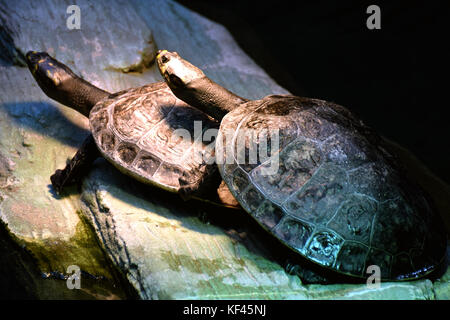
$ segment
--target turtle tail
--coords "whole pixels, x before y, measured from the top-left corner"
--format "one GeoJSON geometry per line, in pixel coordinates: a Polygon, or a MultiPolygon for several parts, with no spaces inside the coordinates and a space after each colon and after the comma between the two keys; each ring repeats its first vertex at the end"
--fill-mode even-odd
{"type": "Polygon", "coordinates": [[[26,54],[27,64],[36,81],[47,96],[75,110],[88,117],[91,109],[98,102],[111,94],[93,85],[76,75],[70,68],[53,58],[45,52],[39,52],[31,51],[26,54]]]}

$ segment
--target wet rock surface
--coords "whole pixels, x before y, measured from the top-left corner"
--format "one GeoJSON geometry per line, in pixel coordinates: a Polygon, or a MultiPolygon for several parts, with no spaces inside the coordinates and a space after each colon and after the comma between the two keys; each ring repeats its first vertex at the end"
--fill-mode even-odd
{"type": "Polygon", "coordinates": [[[78,2],[82,17],[80,30],[68,30],[66,24],[68,3],[47,0],[34,2],[17,1],[0,4],[0,217],[4,225],[0,228],[1,262],[0,285],[6,282],[5,274],[13,274],[7,285],[20,288],[16,297],[84,299],[140,298],[145,299],[404,299],[449,299],[449,273],[434,283],[427,279],[404,283],[382,283],[380,289],[371,289],[359,284],[303,285],[299,278],[284,271],[283,262],[288,256],[242,212],[214,208],[198,202],[183,202],[179,197],[141,184],[123,175],[103,159],[96,160],[89,174],[80,185],[68,188],[61,196],[56,195],[48,178],[57,169],[62,168],[88,134],[88,120],[77,113],[47,98],[23,64],[23,54],[30,50],[47,51],[87,80],[104,89],[113,92],[161,80],[160,74],[151,62],[157,49],[176,51],[200,67],[214,80],[240,95],[251,99],[288,92],[279,86],[238,47],[226,29],[171,1],[78,2]],[[81,290],[68,290],[64,280],[69,265],[78,265],[83,272],[81,290]],[[2,259],[9,254],[14,254],[15,259],[2,259]]]}

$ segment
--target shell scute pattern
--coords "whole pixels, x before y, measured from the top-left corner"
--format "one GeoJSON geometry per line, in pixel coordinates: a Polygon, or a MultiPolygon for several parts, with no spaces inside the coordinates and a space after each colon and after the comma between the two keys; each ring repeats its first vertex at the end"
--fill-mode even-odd
{"type": "Polygon", "coordinates": [[[137,155],[139,151],[139,148],[134,144],[132,144],[127,142],[123,142],[116,148],[115,153],[115,157],[120,160],[120,161],[126,165],[131,166],[137,155]]]}
{"type": "Polygon", "coordinates": [[[284,216],[284,214],[281,208],[270,201],[265,200],[267,201],[263,201],[255,213],[255,218],[263,224],[267,229],[272,229],[279,224],[281,220],[284,216]]]}
{"type": "Polygon", "coordinates": [[[162,163],[155,173],[154,172],[153,178],[163,184],[170,186],[179,186],[179,178],[183,177],[183,168],[169,164],[165,162],[162,162],[162,163]]]}
{"type": "Polygon", "coordinates": [[[111,107],[112,118],[114,122],[114,129],[122,140],[130,141],[135,143],[141,139],[143,134],[147,132],[167,116],[175,104],[175,98],[164,91],[155,91],[150,95],[134,94],[130,92],[120,99],[116,101],[111,107]]]}
{"type": "Polygon", "coordinates": [[[354,192],[363,193],[379,201],[384,201],[399,197],[399,189],[396,184],[398,178],[396,174],[390,171],[388,167],[383,162],[370,162],[372,163],[367,163],[355,169],[348,171],[349,180],[352,181],[352,187],[354,192]]]}
{"type": "Polygon", "coordinates": [[[92,120],[92,126],[91,124],[92,132],[95,136],[96,135],[101,131],[106,128],[109,121],[108,110],[106,107],[102,107],[92,111],[90,117],[92,120]]]}
{"type": "Polygon", "coordinates": [[[350,169],[361,166],[366,163],[373,161],[376,161],[377,158],[373,151],[366,140],[367,139],[357,138],[353,137],[350,132],[342,130],[342,131],[332,135],[322,143],[320,147],[322,151],[326,156],[327,160],[344,166],[350,169]]]}
{"type": "Polygon", "coordinates": [[[417,189],[400,176],[401,172],[386,151],[378,152],[381,147],[379,137],[343,107],[320,100],[291,98],[284,96],[270,96],[262,100],[249,102],[231,112],[222,119],[221,129],[226,128],[234,131],[235,140],[242,139],[248,131],[275,128],[280,128],[280,146],[266,162],[259,162],[250,166],[243,165],[237,161],[239,152],[248,155],[249,144],[239,148],[225,148],[225,141],[218,145],[225,157],[230,156],[234,160],[218,167],[233,194],[247,211],[264,227],[288,246],[316,263],[342,273],[364,278],[366,268],[372,264],[380,267],[382,279],[411,279],[427,273],[439,263],[445,251],[445,235],[429,235],[430,228],[440,229],[435,224],[435,214],[417,189]],[[278,170],[273,174],[265,175],[277,160],[278,170]]]}
{"type": "Polygon", "coordinates": [[[286,200],[283,206],[288,213],[298,218],[302,219],[311,223],[325,225],[328,223],[345,199],[349,189],[347,178],[344,170],[340,167],[332,163],[324,163],[317,171],[315,175],[307,183],[286,200]]]}
{"type": "Polygon", "coordinates": [[[118,144],[118,139],[114,134],[112,131],[107,128],[106,128],[100,132],[98,136],[99,142],[99,146],[105,150],[114,150],[118,144]]]}
{"type": "Polygon", "coordinates": [[[255,212],[256,213],[260,205],[264,202],[265,198],[263,194],[253,186],[249,186],[249,187],[245,192],[244,191],[242,196],[243,200],[251,210],[251,212],[255,212]]]}
{"type": "Polygon", "coordinates": [[[352,274],[363,276],[366,270],[365,261],[370,247],[358,242],[349,241],[345,241],[337,256],[336,261],[336,268],[343,273],[347,273],[352,274]]]}
{"type": "Polygon", "coordinates": [[[393,255],[389,253],[386,251],[382,250],[372,247],[372,249],[371,247],[367,256],[365,268],[366,268],[371,265],[377,265],[380,269],[380,274],[382,279],[389,279],[391,276],[391,268],[393,259],[393,255]]]}
{"type": "Polygon", "coordinates": [[[153,176],[153,175],[160,166],[162,162],[158,157],[149,152],[142,150],[135,164],[135,168],[137,168],[142,175],[148,175],[149,177],[153,176]]]}
{"type": "Polygon", "coordinates": [[[402,252],[409,252],[411,248],[421,248],[423,239],[424,239],[426,230],[420,225],[424,225],[419,217],[415,217],[414,212],[410,206],[401,198],[398,198],[393,200],[389,200],[381,204],[375,222],[372,237],[372,244],[376,247],[394,254],[398,254],[402,252]],[[415,234],[415,237],[411,237],[411,234],[415,234]],[[396,241],[392,241],[392,239],[397,239],[396,241]]]}
{"type": "Polygon", "coordinates": [[[366,245],[370,244],[370,237],[372,228],[373,220],[377,212],[378,206],[377,202],[364,195],[355,195],[357,194],[349,196],[340,206],[336,213],[327,225],[327,227],[342,235],[345,239],[350,240],[358,241],[366,245]]]}
{"type": "Polygon", "coordinates": [[[232,185],[235,190],[239,190],[239,192],[243,192],[245,189],[245,188],[249,186],[249,179],[247,174],[240,169],[236,169],[232,176],[232,182],[231,180],[232,185]]]}
{"type": "Polygon", "coordinates": [[[247,172],[249,172],[270,158],[296,139],[297,135],[297,130],[295,122],[273,113],[275,109],[271,109],[272,104],[266,103],[261,106],[252,103],[250,110],[255,109],[248,114],[240,121],[238,126],[229,126],[221,128],[221,132],[224,140],[225,145],[231,141],[232,148],[234,148],[233,153],[239,157],[235,161],[247,172]],[[277,131],[277,135],[273,136],[275,127],[277,131]]]}
{"type": "Polygon", "coordinates": [[[173,192],[177,191],[180,187],[179,179],[193,183],[201,179],[208,170],[206,163],[212,166],[214,154],[202,140],[203,132],[209,128],[218,127],[218,123],[196,109],[176,98],[164,83],[155,83],[141,87],[122,91],[112,95],[96,104],[92,110],[90,116],[91,131],[102,155],[120,170],[143,182],[153,184],[173,192]],[[198,121],[200,137],[196,138],[195,134],[194,121],[198,121]],[[178,132],[186,133],[181,136],[178,132]]]}
{"type": "Polygon", "coordinates": [[[306,245],[312,234],[314,229],[312,225],[286,215],[282,220],[282,221],[277,224],[274,229],[274,234],[279,238],[284,241],[297,250],[302,253],[306,254],[306,245]]]}
{"type": "Polygon", "coordinates": [[[300,135],[313,140],[320,142],[324,141],[333,135],[337,130],[337,125],[334,123],[326,120],[316,115],[313,110],[300,112],[297,116],[299,126],[300,135]]]}
{"type": "Polygon", "coordinates": [[[312,176],[319,166],[321,159],[320,153],[312,142],[298,139],[284,148],[277,158],[278,162],[278,171],[274,174],[265,175],[260,172],[266,170],[273,165],[273,162],[268,162],[254,169],[251,174],[252,182],[259,187],[270,200],[278,204],[282,204],[290,195],[300,189],[312,176]]]}
{"type": "Polygon", "coordinates": [[[319,263],[325,266],[330,267],[334,265],[337,256],[345,240],[337,234],[328,230],[324,230],[315,233],[311,236],[306,254],[310,259],[319,263]]]}

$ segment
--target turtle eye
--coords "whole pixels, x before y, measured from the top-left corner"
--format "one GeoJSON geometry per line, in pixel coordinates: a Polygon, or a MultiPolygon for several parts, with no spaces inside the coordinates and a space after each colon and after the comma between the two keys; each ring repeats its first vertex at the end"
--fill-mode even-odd
{"type": "Polygon", "coordinates": [[[162,63],[165,63],[169,61],[170,60],[168,56],[165,55],[164,54],[161,58],[162,63]]]}

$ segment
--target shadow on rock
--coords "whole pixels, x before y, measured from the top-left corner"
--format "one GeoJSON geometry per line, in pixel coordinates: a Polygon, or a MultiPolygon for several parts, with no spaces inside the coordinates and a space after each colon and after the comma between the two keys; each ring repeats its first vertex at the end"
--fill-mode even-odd
{"type": "MultiPolygon", "coordinates": [[[[90,192],[103,189],[106,184],[109,195],[136,208],[155,213],[170,220],[175,219],[179,221],[183,227],[201,233],[212,235],[227,235],[234,246],[236,258],[245,264],[246,258],[240,255],[240,245],[244,246],[246,250],[261,259],[252,261],[264,269],[264,259],[277,263],[283,268],[290,263],[290,274],[299,275],[309,272],[317,277],[317,283],[359,283],[365,279],[355,279],[331,274],[325,270],[295,253],[267,232],[245,211],[221,207],[198,200],[183,201],[178,195],[150,186],[141,183],[121,173],[105,160],[101,159],[96,161],[93,166],[93,170],[83,186],[84,192],[90,192]],[[209,225],[217,227],[212,229],[209,225]]],[[[100,212],[107,211],[111,208],[98,208],[100,212]]]]}
{"type": "Polygon", "coordinates": [[[54,199],[60,200],[61,199],[75,194],[79,194],[81,191],[80,185],[79,182],[78,183],[65,187],[63,191],[59,194],[56,191],[52,184],[49,184],[47,185],[48,191],[54,199]]]}
{"type": "Polygon", "coordinates": [[[25,58],[22,52],[15,46],[13,38],[11,36],[11,30],[5,25],[0,25],[0,66],[11,66],[15,65],[23,67],[26,67],[25,58]]]}
{"type": "Polygon", "coordinates": [[[0,104],[0,110],[4,110],[10,118],[17,126],[25,128],[43,135],[57,140],[64,144],[77,148],[89,133],[89,131],[70,121],[55,105],[44,102],[39,102],[29,101],[31,102],[7,103],[0,104]]]}

